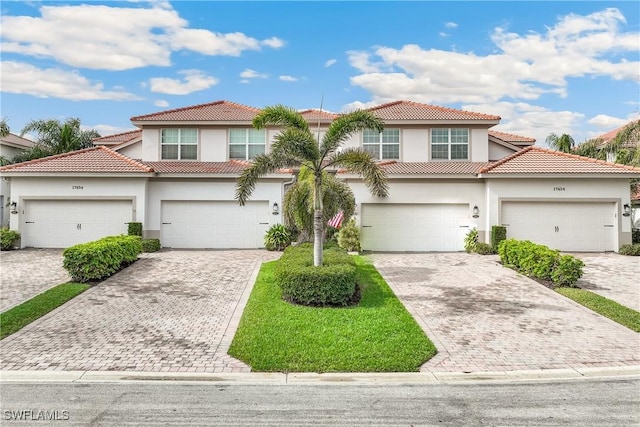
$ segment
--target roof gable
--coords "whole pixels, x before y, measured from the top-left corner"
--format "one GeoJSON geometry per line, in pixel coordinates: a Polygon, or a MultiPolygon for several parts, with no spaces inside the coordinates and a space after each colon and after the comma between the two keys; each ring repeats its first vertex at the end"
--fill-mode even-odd
{"type": "Polygon", "coordinates": [[[10,133],[1,138],[0,140],[2,144],[14,147],[21,148],[28,148],[32,147],[35,143],[30,140],[14,134],[10,133]]]}
{"type": "Polygon", "coordinates": [[[259,109],[223,100],[212,102],[213,103],[202,104],[137,116],[131,118],[132,122],[160,121],[237,121],[241,122],[246,121],[251,121],[260,111],[259,109]]]}
{"type": "Polygon", "coordinates": [[[0,172],[21,173],[149,173],[154,171],[150,167],[131,159],[104,146],[99,146],[85,149],[15,164],[0,168],[0,172]]]}
{"type": "Polygon", "coordinates": [[[123,143],[142,138],[142,130],[138,129],[133,130],[121,133],[103,136],[102,137],[94,138],[93,141],[94,145],[115,145],[123,143]]]}
{"type": "Polygon", "coordinates": [[[574,175],[587,174],[621,174],[640,175],[640,168],[618,164],[562,152],[531,146],[523,149],[480,170],[480,174],[508,174],[512,175],[523,174],[570,174],[574,175]]]}
{"type": "Polygon", "coordinates": [[[510,144],[519,146],[524,145],[533,145],[536,141],[536,139],[519,135],[502,132],[494,130],[489,130],[488,133],[489,136],[510,144]]]}
{"type": "Polygon", "coordinates": [[[384,104],[367,109],[377,117],[383,120],[407,120],[412,121],[435,120],[449,120],[453,121],[464,120],[487,121],[499,121],[500,117],[498,116],[460,110],[444,107],[425,104],[412,101],[401,100],[384,104]]]}

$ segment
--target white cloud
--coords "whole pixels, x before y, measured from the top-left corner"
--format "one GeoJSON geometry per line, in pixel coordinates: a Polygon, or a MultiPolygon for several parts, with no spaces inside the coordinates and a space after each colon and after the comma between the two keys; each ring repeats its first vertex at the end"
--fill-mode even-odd
{"type": "Polygon", "coordinates": [[[440,37],[447,37],[450,35],[444,32],[440,32],[438,33],[440,37]]]}
{"type": "Polygon", "coordinates": [[[337,59],[330,59],[325,62],[324,67],[327,68],[332,66],[337,63],[337,59]]]}
{"type": "Polygon", "coordinates": [[[220,81],[216,77],[208,76],[202,71],[198,70],[185,70],[178,72],[184,77],[184,81],[177,79],[158,77],[149,79],[150,89],[153,92],[174,95],[183,95],[207,89],[215,85],[220,81]]]}
{"type": "Polygon", "coordinates": [[[169,102],[165,100],[159,99],[154,102],[154,104],[155,106],[163,108],[169,106],[169,102]]]}
{"type": "Polygon", "coordinates": [[[2,61],[1,65],[2,85],[2,92],[25,94],[43,98],[53,97],[76,101],[99,100],[112,100],[116,101],[135,100],[140,100],[139,96],[120,90],[105,90],[103,83],[93,83],[75,71],[67,71],[55,68],[41,69],[26,63],[11,61],[2,61]]]}
{"type": "Polygon", "coordinates": [[[444,24],[446,28],[457,28],[458,26],[458,24],[454,22],[447,22],[444,24]]]}
{"type": "Polygon", "coordinates": [[[298,81],[298,78],[292,76],[286,75],[281,75],[280,77],[279,75],[279,80],[289,82],[294,82],[298,81]]]}
{"type": "Polygon", "coordinates": [[[424,48],[414,44],[405,45],[400,48],[373,47],[371,51],[347,51],[349,63],[360,72],[351,78],[351,84],[371,92],[372,100],[379,103],[400,99],[410,99],[423,102],[448,104],[461,102],[477,104],[494,103],[507,98],[529,102],[549,93],[565,98],[568,93],[568,79],[576,77],[605,77],[637,81],[640,64],[636,55],[640,47],[640,32],[624,32],[619,28],[626,21],[618,9],[606,9],[586,16],[568,15],[542,33],[528,32],[521,35],[497,27],[490,37],[496,46],[495,53],[482,55],[471,52],[458,52],[424,48]]]}
{"type": "Polygon", "coordinates": [[[599,128],[604,129],[613,129],[621,126],[627,124],[630,120],[615,117],[604,114],[599,114],[586,121],[590,124],[599,128]]]}
{"type": "Polygon", "coordinates": [[[88,4],[55,6],[40,6],[40,17],[20,16],[2,16],[0,34],[2,51],[29,56],[53,58],[59,62],[76,67],[95,69],[123,70],[149,66],[167,66],[171,64],[171,52],[179,50],[189,50],[208,55],[224,55],[237,56],[246,50],[260,50],[262,46],[278,48],[284,45],[283,41],[275,37],[261,41],[239,32],[223,34],[201,29],[188,28],[189,23],[173,10],[168,2],[152,2],[152,8],[136,7],[130,8],[88,4]]]}
{"type": "Polygon", "coordinates": [[[260,73],[252,69],[246,69],[240,73],[240,77],[246,80],[247,79],[253,79],[260,78],[264,79],[268,78],[268,74],[260,73]]]}
{"type": "Polygon", "coordinates": [[[127,132],[133,130],[132,127],[121,127],[104,124],[96,124],[98,125],[92,126],[81,125],[81,130],[94,130],[98,132],[101,136],[105,136],[117,134],[127,132]]]}
{"type": "Polygon", "coordinates": [[[354,102],[343,105],[341,112],[348,112],[359,109],[365,109],[373,107],[379,105],[379,103],[374,101],[364,102],[358,101],[354,101],[354,102]]]}

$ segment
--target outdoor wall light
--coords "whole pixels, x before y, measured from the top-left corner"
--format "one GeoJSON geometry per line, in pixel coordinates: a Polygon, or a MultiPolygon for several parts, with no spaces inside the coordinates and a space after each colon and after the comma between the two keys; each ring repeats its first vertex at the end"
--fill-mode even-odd
{"type": "Polygon", "coordinates": [[[279,206],[278,204],[274,202],[272,208],[272,214],[274,215],[278,215],[279,213],[279,206]]]}
{"type": "Polygon", "coordinates": [[[10,209],[12,214],[16,214],[18,213],[17,208],[17,203],[15,201],[10,204],[10,209]]]}
{"type": "Polygon", "coordinates": [[[623,216],[627,217],[631,215],[631,209],[629,204],[624,204],[623,209],[623,216]]]}
{"type": "Polygon", "coordinates": [[[478,218],[479,216],[479,209],[477,205],[473,207],[473,218],[478,218]]]}

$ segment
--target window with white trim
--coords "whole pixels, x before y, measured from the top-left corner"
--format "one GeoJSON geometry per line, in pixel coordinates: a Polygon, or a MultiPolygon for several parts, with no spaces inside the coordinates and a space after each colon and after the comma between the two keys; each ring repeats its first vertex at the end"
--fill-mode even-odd
{"type": "Polygon", "coordinates": [[[468,160],[469,152],[469,130],[466,128],[433,128],[431,131],[431,160],[468,160]]]}
{"type": "Polygon", "coordinates": [[[186,129],[162,129],[161,134],[161,158],[164,160],[197,160],[198,156],[198,129],[188,128],[186,129]]]}
{"type": "Polygon", "coordinates": [[[399,159],[400,145],[400,129],[384,129],[381,133],[371,129],[365,129],[363,132],[363,149],[371,154],[374,159],[378,160],[395,159],[399,159]]]}
{"type": "Polygon", "coordinates": [[[266,131],[249,128],[244,128],[240,129],[229,129],[229,159],[246,160],[253,159],[256,155],[265,153],[266,145],[266,131]]]}

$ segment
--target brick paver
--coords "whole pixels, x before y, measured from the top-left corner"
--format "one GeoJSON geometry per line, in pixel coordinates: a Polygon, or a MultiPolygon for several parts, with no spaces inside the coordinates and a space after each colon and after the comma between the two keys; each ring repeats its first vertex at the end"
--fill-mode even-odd
{"type": "Polygon", "coordinates": [[[62,267],[62,250],[56,249],[23,249],[21,250],[0,252],[0,312],[3,312],[39,294],[52,287],[70,280],[68,273],[62,267]]]}
{"type": "Polygon", "coordinates": [[[421,367],[421,371],[440,372],[446,371],[465,372],[636,365],[640,364],[640,335],[584,308],[536,282],[500,265],[496,256],[485,256],[460,253],[440,253],[436,254],[372,254],[371,259],[398,296],[438,348],[439,353],[421,367]]]}
{"type": "Polygon", "coordinates": [[[578,253],[573,255],[583,260],[585,264],[583,277],[576,283],[581,287],[603,296],[640,312],[640,257],[619,255],[615,253],[578,253]]]}
{"type": "Polygon", "coordinates": [[[96,370],[175,372],[248,372],[251,368],[226,354],[242,309],[239,305],[243,295],[253,287],[250,278],[261,262],[277,258],[281,254],[260,250],[241,250],[237,251],[166,251],[150,254],[143,254],[137,262],[15,334],[3,340],[0,347],[0,370],[96,370]]]}

